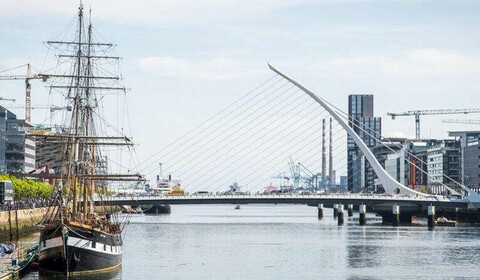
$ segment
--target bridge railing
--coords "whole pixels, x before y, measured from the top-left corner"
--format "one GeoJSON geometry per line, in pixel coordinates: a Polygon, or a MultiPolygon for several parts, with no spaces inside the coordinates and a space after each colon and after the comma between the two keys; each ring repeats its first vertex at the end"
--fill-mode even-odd
{"type": "Polygon", "coordinates": [[[171,200],[180,199],[191,199],[238,198],[301,198],[340,198],[353,199],[357,198],[359,199],[363,198],[389,200],[409,200],[434,201],[449,201],[455,198],[454,197],[433,195],[425,196],[402,195],[396,196],[385,194],[366,194],[338,193],[306,194],[292,193],[270,194],[258,193],[250,194],[246,193],[230,194],[204,194],[200,195],[194,194],[170,195],[166,194],[153,195],[123,196],[117,196],[109,198],[112,200],[142,200],[167,199],[171,200]]]}

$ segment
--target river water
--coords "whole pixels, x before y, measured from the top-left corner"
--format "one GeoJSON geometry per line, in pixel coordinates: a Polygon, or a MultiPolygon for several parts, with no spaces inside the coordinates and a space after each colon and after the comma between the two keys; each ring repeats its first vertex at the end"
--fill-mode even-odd
{"type": "MultiPolygon", "coordinates": [[[[372,215],[368,215],[367,226],[359,226],[357,213],[342,226],[338,226],[332,215],[332,209],[325,209],[325,218],[317,220],[317,208],[298,205],[243,205],[239,211],[232,205],[174,205],[170,215],[134,215],[125,233],[124,244],[123,266],[121,270],[111,275],[104,275],[95,279],[376,279],[480,279],[480,227],[464,226],[443,228],[438,227],[433,231],[427,231],[426,220],[420,220],[416,225],[395,227],[381,225],[381,219],[372,215]]],[[[39,279],[38,273],[30,273],[25,279],[39,279]]]]}

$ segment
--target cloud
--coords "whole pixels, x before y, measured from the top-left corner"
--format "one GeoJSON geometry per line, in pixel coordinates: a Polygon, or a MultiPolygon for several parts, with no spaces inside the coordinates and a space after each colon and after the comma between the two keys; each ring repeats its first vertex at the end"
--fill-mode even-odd
{"type": "Polygon", "coordinates": [[[382,73],[388,75],[418,75],[431,76],[448,75],[452,74],[456,75],[477,74],[480,72],[480,58],[476,55],[469,55],[455,51],[434,49],[412,49],[396,55],[391,56],[373,55],[364,55],[336,58],[331,61],[325,66],[334,71],[343,71],[347,70],[352,73],[360,73],[373,72],[382,73]]]}
{"type": "MultiPolygon", "coordinates": [[[[144,24],[149,24],[153,23],[162,24],[194,24],[216,22],[228,19],[234,19],[248,17],[255,17],[269,12],[274,10],[318,2],[336,2],[338,1],[314,0],[265,0],[261,1],[253,0],[178,0],[174,1],[166,0],[143,0],[139,2],[123,0],[106,0],[100,1],[86,0],[82,2],[86,8],[92,7],[95,17],[105,20],[125,23],[144,24]]],[[[69,15],[75,13],[77,2],[73,1],[45,0],[41,1],[19,0],[14,1],[6,0],[0,1],[2,9],[1,14],[6,17],[19,16],[30,14],[64,14],[69,15]]]]}
{"type": "Polygon", "coordinates": [[[264,65],[254,64],[246,61],[229,58],[216,58],[199,61],[194,61],[180,58],[165,56],[152,56],[139,59],[137,62],[139,69],[146,72],[152,72],[159,76],[168,77],[183,77],[200,79],[210,81],[236,79],[254,76],[264,73],[264,69],[258,67],[264,65]]]}

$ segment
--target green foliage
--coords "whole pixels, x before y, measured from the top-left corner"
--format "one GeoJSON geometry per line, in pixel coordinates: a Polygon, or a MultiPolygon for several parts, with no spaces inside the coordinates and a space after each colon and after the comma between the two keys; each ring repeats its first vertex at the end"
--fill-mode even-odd
{"type": "Polygon", "coordinates": [[[99,189],[101,190],[97,190],[97,194],[104,195],[113,195],[116,193],[113,191],[111,191],[107,189],[99,189]]]}
{"type": "Polygon", "coordinates": [[[14,186],[14,196],[15,200],[21,200],[25,199],[36,198],[47,199],[52,197],[55,190],[54,186],[40,182],[35,181],[31,180],[24,180],[18,179],[12,176],[5,175],[1,175],[0,180],[5,181],[11,181],[14,186]]]}

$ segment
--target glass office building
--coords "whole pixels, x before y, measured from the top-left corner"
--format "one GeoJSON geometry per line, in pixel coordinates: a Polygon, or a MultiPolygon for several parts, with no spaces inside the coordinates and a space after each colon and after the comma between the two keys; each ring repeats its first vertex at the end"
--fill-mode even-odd
{"type": "Polygon", "coordinates": [[[9,173],[27,173],[33,171],[35,168],[35,141],[33,136],[27,135],[27,132],[31,130],[33,126],[24,120],[18,119],[15,114],[0,105],[0,174],[9,173]]]}
{"type": "MultiPolygon", "coordinates": [[[[348,96],[348,104],[349,124],[365,143],[368,147],[372,148],[380,143],[381,133],[381,117],[374,117],[374,99],[373,95],[367,94],[354,94],[348,96]]],[[[347,136],[347,184],[348,191],[354,192],[365,191],[370,191],[374,189],[374,181],[376,177],[370,165],[350,136],[347,136]]]]}

